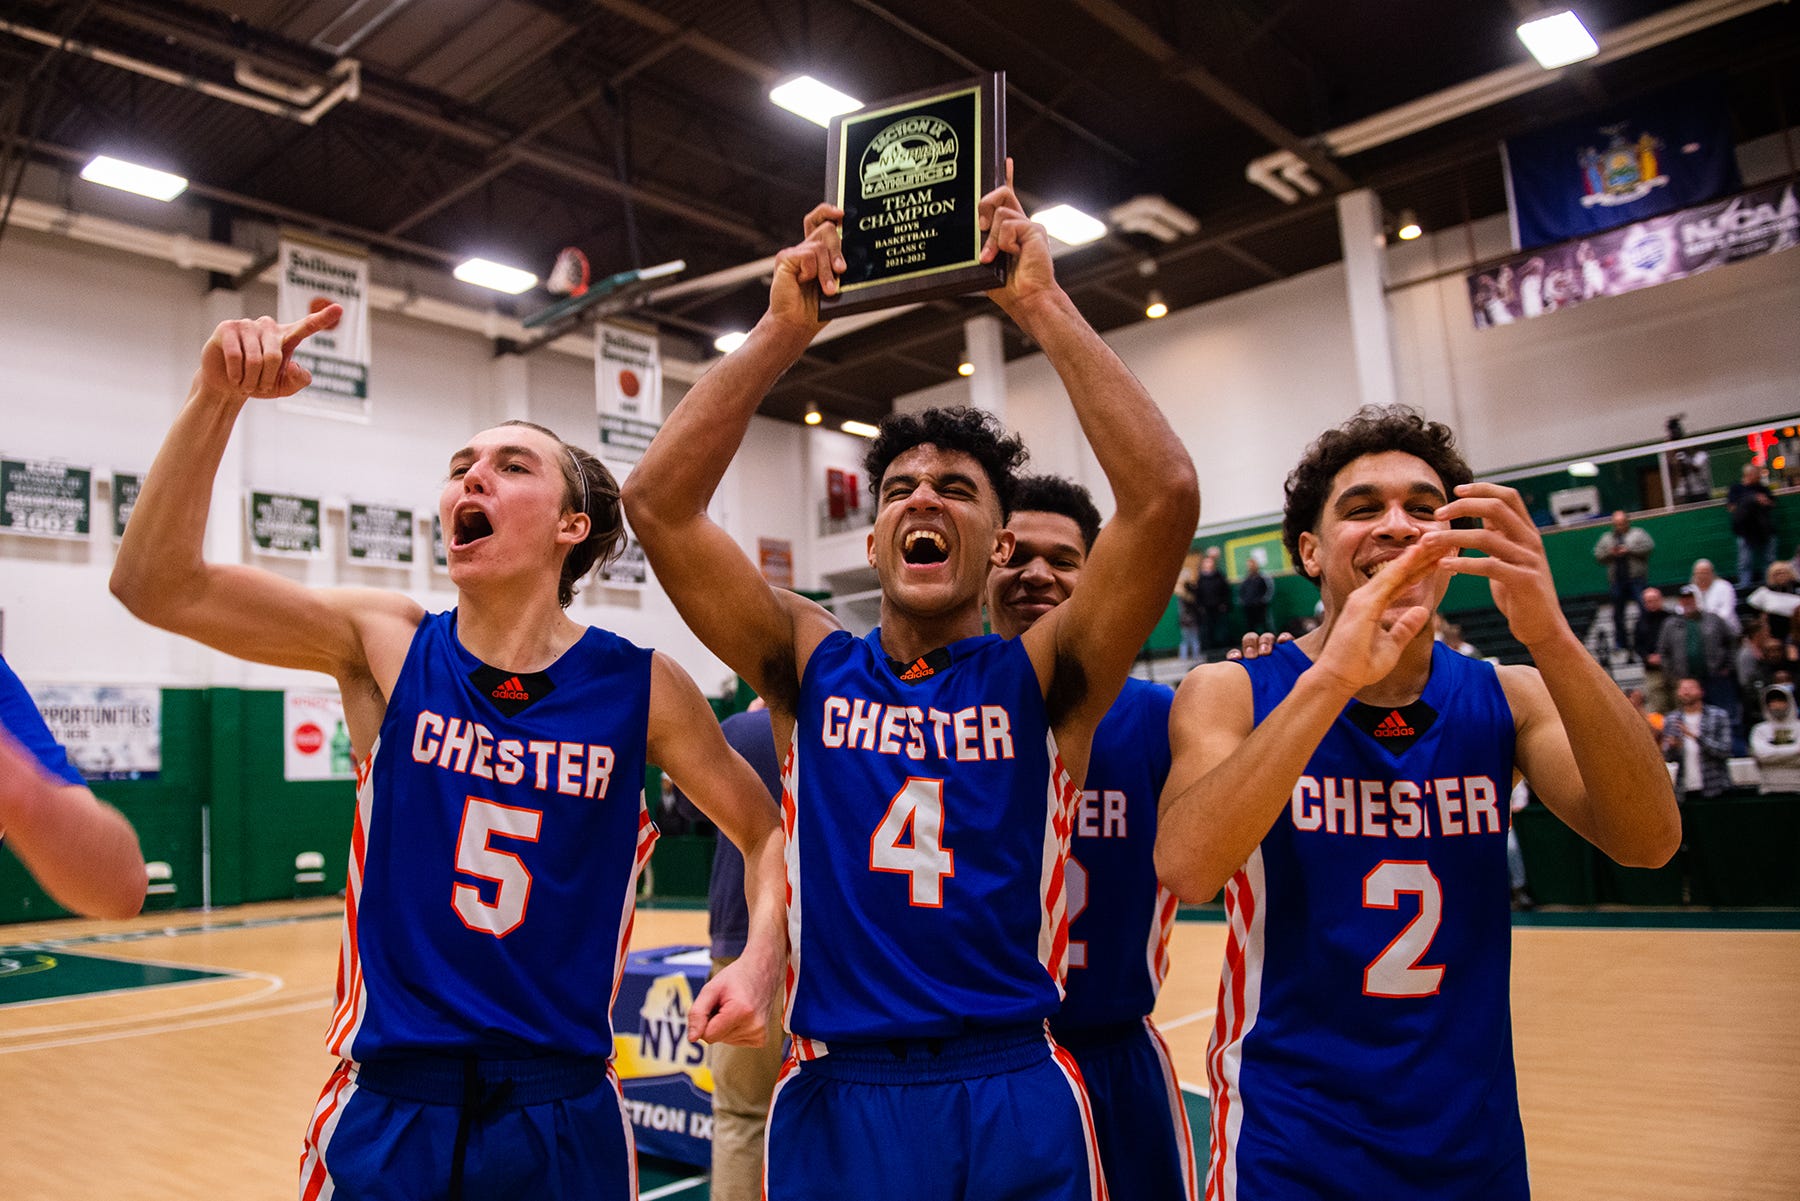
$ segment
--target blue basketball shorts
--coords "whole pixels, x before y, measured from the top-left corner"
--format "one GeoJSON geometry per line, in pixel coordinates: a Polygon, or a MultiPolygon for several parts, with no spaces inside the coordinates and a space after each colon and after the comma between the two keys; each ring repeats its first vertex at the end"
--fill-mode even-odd
{"type": "Polygon", "coordinates": [[[1166,1043],[1147,1016],[1139,1021],[1083,1030],[1057,1029],[1056,1037],[1078,1064],[1089,1095],[1108,1188],[1119,1201],[1196,1201],[1199,1177],[1186,1109],[1166,1043]]]}
{"type": "Polygon", "coordinates": [[[940,1040],[902,1040],[873,1044],[831,1044],[828,1054],[802,1062],[791,1056],[775,1089],[766,1136],[765,1201],[956,1201],[1107,1201],[1091,1117],[1078,1070],[1069,1054],[1054,1044],[1040,1025],[1028,1025],[940,1040]]]}
{"type": "Polygon", "coordinates": [[[501,1198],[566,1201],[633,1201],[637,1194],[635,1154],[616,1076],[605,1060],[558,1058],[510,1061],[434,1058],[359,1064],[341,1062],[327,1083],[308,1126],[300,1166],[300,1201],[462,1201],[501,1198]]]}

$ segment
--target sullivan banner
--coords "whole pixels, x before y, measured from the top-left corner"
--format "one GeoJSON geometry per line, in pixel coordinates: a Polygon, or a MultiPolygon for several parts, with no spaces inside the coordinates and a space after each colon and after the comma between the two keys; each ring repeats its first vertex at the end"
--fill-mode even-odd
{"type": "Polygon", "coordinates": [[[1599,297],[1639,290],[1800,244],[1800,201],[1793,181],[1783,181],[1713,202],[1559,245],[1524,253],[1468,274],[1467,283],[1476,328],[1489,328],[1567,308],[1599,297]]]}
{"type": "Polygon", "coordinates": [[[279,246],[277,319],[286,324],[336,302],[344,308],[337,324],[312,336],[294,352],[295,361],[313,372],[312,384],[281,407],[366,420],[369,414],[370,323],[368,257],[347,247],[298,238],[285,232],[279,246]]]}
{"type": "Polygon", "coordinates": [[[1716,81],[1705,80],[1638,99],[1627,106],[1590,114],[1502,143],[1515,247],[1530,248],[1588,235],[1708,201],[1741,188],[1723,89],[1716,81]]]}

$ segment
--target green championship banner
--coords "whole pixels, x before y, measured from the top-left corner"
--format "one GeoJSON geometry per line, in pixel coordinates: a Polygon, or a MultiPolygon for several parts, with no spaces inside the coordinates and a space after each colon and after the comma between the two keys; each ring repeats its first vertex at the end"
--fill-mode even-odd
{"type": "Polygon", "coordinates": [[[248,497],[248,522],[252,542],[257,552],[315,558],[321,550],[321,504],[319,499],[254,491],[248,497]]]}
{"type": "Polygon", "coordinates": [[[142,474],[113,472],[110,490],[114,540],[121,538],[136,502],[142,483],[142,474]]]}
{"type": "Polygon", "coordinates": [[[90,508],[91,470],[48,461],[0,459],[0,530],[33,536],[80,539],[90,532],[90,508]]]}
{"type": "Polygon", "coordinates": [[[413,537],[414,514],[412,509],[351,501],[348,511],[346,553],[349,560],[374,564],[411,564],[414,558],[413,537]]]}

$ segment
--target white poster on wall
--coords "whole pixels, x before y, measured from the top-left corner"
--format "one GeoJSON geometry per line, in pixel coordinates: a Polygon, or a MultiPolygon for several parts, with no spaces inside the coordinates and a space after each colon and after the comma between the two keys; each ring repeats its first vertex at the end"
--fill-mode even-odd
{"type": "Polygon", "coordinates": [[[596,325],[596,376],[601,458],[605,463],[636,463],[660,427],[662,416],[662,389],[660,352],[656,334],[601,322],[596,325]]]}
{"type": "Polygon", "coordinates": [[[289,781],[354,779],[354,756],[339,693],[331,689],[289,689],[284,692],[283,740],[284,744],[284,778],[289,781]]]}
{"type": "Polygon", "coordinates": [[[369,374],[370,362],[369,273],[367,257],[351,249],[284,235],[279,246],[277,319],[285,325],[336,302],[344,307],[336,326],[313,334],[295,350],[295,361],[313,373],[310,387],[281,403],[282,407],[367,421],[369,414],[369,374]]]}
{"type": "Polygon", "coordinates": [[[153,686],[36,685],[31,689],[32,697],[50,730],[67,751],[70,762],[89,780],[153,779],[160,773],[161,689],[153,686]]]}

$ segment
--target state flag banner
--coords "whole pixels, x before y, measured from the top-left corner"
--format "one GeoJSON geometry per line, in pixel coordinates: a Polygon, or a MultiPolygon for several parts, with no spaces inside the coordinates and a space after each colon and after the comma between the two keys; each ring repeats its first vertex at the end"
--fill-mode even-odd
{"type": "Polygon", "coordinates": [[[1741,188],[1723,85],[1708,77],[1643,97],[1625,105],[1590,113],[1531,134],[1507,140],[1502,144],[1515,247],[1523,249],[1578,238],[1714,199],[1741,188]]]}

